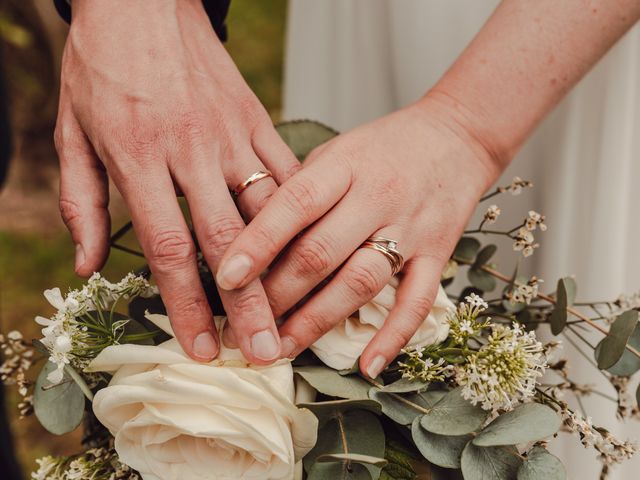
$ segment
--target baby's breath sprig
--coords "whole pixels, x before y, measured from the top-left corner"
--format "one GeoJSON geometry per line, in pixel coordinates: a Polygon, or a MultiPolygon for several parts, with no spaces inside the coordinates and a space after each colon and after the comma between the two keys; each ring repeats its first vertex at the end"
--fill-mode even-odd
{"type": "Polygon", "coordinates": [[[81,290],[72,290],[64,297],[59,288],[46,290],[43,295],[57,311],[49,318],[39,316],[34,320],[43,327],[42,331],[43,337],[40,341],[49,352],[49,360],[58,367],[47,376],[48,380],[54,384],[62,382],[64,366],[69,365],[80,370],[84,369],[91,359],[108,346],[121,343],[132,342],[154,337],[158,332],[150,332],[138,334],[126,334],[125,327],[131,320],[117,315],[116,308],[120,299],[131,299],[139,296],[148,297],[157,294],[157,288],[150,285],[147,279],[130,273],[117,283],[112,283],[103,278],[99,273],[94,273],[81,290]]]}
{"type": "Polygon", "coordinates": [[[86,479],[97,480],[140,480],[139,474],[120,461],[118,456],[114,449],[97,448],[88,450],[81,454],[68,457],[59,457],[47,456],[36,460],[39,468],[31,474],[31,480],[82,480],[86,479]]]}

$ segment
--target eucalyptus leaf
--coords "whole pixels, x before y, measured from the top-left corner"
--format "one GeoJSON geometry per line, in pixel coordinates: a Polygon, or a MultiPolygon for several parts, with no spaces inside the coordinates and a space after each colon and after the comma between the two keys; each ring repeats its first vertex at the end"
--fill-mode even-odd
{"type": "Polygon", "coordinates": [[[476,267],[471,267],[467,272],[467,276],[472,285],[477,288],[483,292],[488,292],[492,291],[496,288],[497,284],[496,278],[487,272],[481,269],[476,267]]]}
{"type": "Polygon", "coordinates": [[[474,267],[479,268],[488,263],[489,261],[497,251],[497,246],[494,244],[489,244],[482,248],[478,253],[476,259],[474,263],[474,267]]]}
{"type": "Polygon", "coordinates": [[[410,425],[416,417],[421,415],[430,408],[434,406],[441,397],[441,392],[425,392],[417,394],[402,394],[383,391],[374,387],[369,390],[369,397],[379,403],[382,407],[382,413],[397,423],[403,425],[410,425]]]}
{"type": "Polygon", "coordinates": [[[346,462],[336,463],[329,463],[317,462],[311,467],[306,480],[334,480],[338,479],[343,480],[374,480],[370,472],[365,465],[359,464],[357,463],[348,465],[346,462]]]}
{"type": "MultiPolygon", "coordinates": [[[[340,454],[358,454],[378,458],[384,458],[385,446],[385,434],[378,418],[370,412],[362,410],[352,410],[344,412],[340,412],[319,428],[317,442],[313,449],[303,458],[304,469],[309,473],[318,465],[317,459],[323,455],[340,454]]],[[[352,467],[359,464],[350,462],[340,462],[336,464],[342,473],[346,472],[348,464],[352,467]]],[[[318,469],[316,474],[323,473],[326,469],[318,469]]],[[[332,478],[343,478],[340,474],[332,478]]]]}
{"type": "Polygon", "coordinates": [[[455,436],[440,435],[432,433],[424,429],[420,424],[420,419],[418,416],[412,423],[411,431],[413,440],[422,455],[430,462],[441,467],[452,468],[461,468],[460,460],[463,450],[472,437],[471,435],[455,436]]]}
{"type": "Polygon", "coordinates": [[[69,365],[65,365],[64,369],[71,379],[76,383],[83,393],[88,400],[92,402],[94,397],[93,394],[83,378],[74,368],[69,365]]]}
{"type": "Polygon", "coordinates": [[[477,239],[473,237],[462,237],[458,242],[454,251],[454,257],[466,262],[472,263],[475,259],[481,245],[477,239]]]}
{"type": "Polygon", "coordinates": [[[634,310],[628,310],[617,317],[612,324],[606,337],[600,342],[597,360],[598,368],[603,369],[607,369],[612,367],[620,360],[624,353],[626,345],[635,329],[638,324],[638,311],[634,310]]]}
{"type": "Polygon", "coordinates": [[[514,445],[543,439],[552,435],[558,431],[562,422],[560,416],[548,406],[537,403],[529,403],[520,405],[513,410],[498,416],[475,437],[473,441],[475,445],[484,447],[493,446],[514,445]]]}
{"type": "Polygon", "coordinates": [[[379,415],[382,413],[381,405],[377,402],[371,399],[353,400],[347,399],[345,400],[338,400],[317,402],[303,403],[297,405],[301,408],[308,408],[318,417],[320,426],[321,425],[341,414],[351,410],[366,410],[379,415]]]}
{"type": "Polygon", "coordinates": [[[517,480],[564,480],[567,478],[565,469],[561,461],[556,457],[548,452],[545,448],[539,447],[534,447],[528,454],[526,459],[519,468],[517,474],[517,480]]]}
{"type": "MultiPolygon", "coordinates": [[[[611,367],[606,370],[613,375],[622,376],[631,376],[640,369],[640,358],[625,348],[622,357],[611,367]]],[[[638,324],[629,339],[627,343],[636,350],[640,350],[640,324],[638,324]]],[[[602,340],[596,347],[594,354],[596,361],[600,355],[600,351],[602,346],[602,340]]]]}
{"type": "Polygon", "coordinates": [[[301,376],[318,391],[326,395],[337,397],[352,399],[368,399],[368,392],[371,385],[358,376],[352,375],[346,376],[341,374],[337,371],[327,367],[321,366],[303,366],[294,368],[294,372],[301,376]]]}
{"type": "Polygon", "coordinates": [[[475,406],[461,396],[461,386],[448,393],[431,408],[429,412],[422,416],[421,421],[422,427],[431,432],[442,435],[464,435],[478,430],[482,425],[488,416],[488,412],[484,411],[479,405],[475,406]]]}
{"type": "Polygon", "coordinates": [[[281,123],[276,126],[276,130],[301,163],[314,148],[336,136],[338,132],[319,122],[307,120],[300,120],[281,123]]]}
{"type": "Polygon", "coordinates": [[[416,392],[424,390],[430,385],[421,381],[406,379],[408,378],[402,378],[394,382],[383,387],[380,391],[387,393],[401,393],[416,392]]]}
{"type": "Polygon", "coordinates": [[[53,434],[60,435],[73,431],[81,422],[84,414],[85,396],[76,382],[69,376],[68,372],[64,372],[62,383],[53,386],[47,379],[47,375],[58,368],[54,363],[47,361],[38,375],[34,389],[34,412],[43,427],[53,434]]]}
{"type": "Polygon", "coordinates": [[[356,463],[367,464],[373,465],[379,467],[384,467],[388,463],[386,459],[372,456],[354,453],[335,453],[333,454],[324,454],[317,457],[316,462],[336,462],[348,461],[356,463]]]}
{"type": "Polygon", "coordinates": [[[522,462],[518,455],[517,451],[512,447],[491,447],[485,448],[474,445],[473,442],[469,442],[464,449],[462,454],[461,461],[462,472],[465,480],[511,480],[516,478],[518,470],[522,462]]]}
{"type": "Polygon", "coordinates": [[[567,287],[568,283],[566,278],[561,278],[558,282],[556,289],[556,304],[549,318],[549,322],[551,325],[551,333],[558,335],[562,332],[567,325],[567,308],[569,305],[569,300],[567,292],[567,287]]]}

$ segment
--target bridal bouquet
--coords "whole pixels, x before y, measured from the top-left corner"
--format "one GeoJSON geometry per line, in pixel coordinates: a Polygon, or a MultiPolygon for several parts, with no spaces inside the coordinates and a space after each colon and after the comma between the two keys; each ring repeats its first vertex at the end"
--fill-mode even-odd
{"type": "MultiPolygon", "coordinates": [[[[538,245],[533,236],[546,229],[543,215],[530,211],[521,224],[503,231],[493,229],[501,209],[491,204],[478,228],[465,232],[442,275],[442,285],[431,312],[398,358],[375,380],[357,371],[358,357],[384,321],[394,303],[397,283],[394,278],[378,295],[293,361],[281,360],[269,366],[250,365],[238,350],[223,347],[217,359],[205,365],[188,358],[175,340],[161,300],[145,269],[114,284],[95,273],[82,288],[63,294],[58,287],[44,292],[55,313],[35,319],[42,327],[42,338],[29,343],[16,330],[0,337],[6,359],[0,368],[3,381],[16,385],[23,398],[19,405],[20,415],[35,414],[44,428],[60,436],[83,425],[84,437],[79,453],[66,457],[40,458],[33,480],[120,479],[166,480],[249,479],[368,480],[372,479],[559,480],[567,477],[561,460],[548,451],[548,442],[561,431],[569,432],[602,460],[602,479],[613,465],[631,457],[637,450],[635,443],[618,439],[571,404],[590,394],[608,398],[620,418],[640,418],[640,388],[634,397],[629,391],[633,376],[640,368],[639,295],[602,302],[576,302],[576,281],[570,277],[559,279],[552,294],[541,293],[541,279],[502,274],[491,261],[497,246],[479,242],[493,235],[510,237],[517,255],[530,256],[538,245]],[[592,368],[610,382],[612,395],[572,380],[558,335],[575,345],[585,358],[578,368],[592,368]]],[[[278,130],[299,158],[336,133],[311,121],[280,125],[278,130]]],[[[226,323],[209,269],[201,262],[201,276],[221,329],[226,323]]],[[[517,194],[530,183],[517,178],[510,185],[496,189],[481,201],[500,195],[517,194]]],[[[117,243],[131,225],[114,235],[113,247],[139,254],[117,243]]]]}

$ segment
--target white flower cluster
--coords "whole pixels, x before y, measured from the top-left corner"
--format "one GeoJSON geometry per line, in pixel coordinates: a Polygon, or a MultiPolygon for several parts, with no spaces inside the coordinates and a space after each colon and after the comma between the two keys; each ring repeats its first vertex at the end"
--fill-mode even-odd
{"type": "Polygon", "coordinates": [[[594,426],[590,417],[585,418],[577,414],[564,405],[560,412],[562,416],[565,426],[572,432],[578,435],[583,446],[588,447],[592,447],[600,453],[600,459],[604,465],[609,465],[616,463],[620,463],[632,457],[638,450],[638,445],[633,442],[618,440],[605,429],[594,426]]]}
{"type": "Polygon", "coordinates": [[[456,310],[449,312],[450,335],[459,345],[466,345],[468,339],[480,333],[485,328],[491,325],[490,318],[487,317],[482,320],[478,320],[479,315],[488,308],[488,304],[479,296],[473,293],[465,297],[465,302],[461,302],[456,310]]]}
{"type": "Polygon", "coordinates": [[[538,228],[542,231],[546,231],[547,227],[544,222],[545,218],[544,216],[532,210],[528,212],[528,216],[524,221],[524,225],[518,229],[514,236],[515,241],[512,248],[516,251],[522,251],[523,256],[527,257],[533,254],[534,249],[539,248],[539,243],[535,243],[535,239],[532,232],[538,228]]]}
{"type": "Polygon", "coordinates": [[[539,292],[539,285],[544,281],[534,276],[525,284],[517,284],[514,289],[506,294],[507,299],[514,303],[523,303],[530,304],[537,296],[539,292]]]}
{"type": "Polygon", "coordinates": [[[532,182],[524,180],[517,176],[515,176],[511,184],[506,187],[499,187],[498,190],[500,193],[507,192],[513,195],[519,195],[523,188],[528,188],[533,186],[532,182]]]}
{"type": "Polygon", "coordinates": [[[84,454],[71,457],[60,457],[46,456],[36,460],[39,468],[31,474],[31,480],[84,480],[88,479],[97,480],[140,480],[140,476],[129,467],[120,462],[115,451],[101,448],[87,450],[84,454]]]}
{"type": "MultiPolygon", "coordinates": [[[[92,346],[92,339],[98,337],[103,333],[111,334],[112,325],[105,325],[101,318],[102,312],[111,309],[119,299],[139,296],[146,297],[157,294],[157,288],[153,286],[144,278],[130,273],[118,283],[110,283],[98,273],[94,273],[81,290],[72,290],[64,297],[59,288],[45,290],[44,296],[57,311],[50,319],[38,315],[34,320],[43,327],[41,343],[49,350],[49,360],[58,367],[47,376],[48,380],[54,384],[61,383],[64,373],[64,367],[74,361],[74,366],[82,368],[86,365],[86,353],[92,346]],[[92,316],[89,312],[99,312],[92,316]]],[[[122,328],[125,324],[121,322],[115,328],[122,328]]]]}
{"type": "Polygon", "coordinates": [[[496,205],[492,205],[490,206],[489,206],[484,215],[484,222],[488,224],[492,224],[496,222],[498,217],[501,213],[501,209],[496,205]]]}
{"type": "Polygon", "coordinates": [[[445,360],[442,357],[435,362],[430,358],[425,356],[425,347],[418,349],[405,349],[401,351],[407,355],[407,360],[403,362],[397,362],[403,372],[402,377],[414,381],[420,381],[425,383],[429,383],[439,381],[443,381],[453,374],[453,366],[447,365],[445,360]]]}
{"type": "Polygon", "coordinates": [[[467,362],[455,366],[455,380],[463,388],[462,393],[463,397],[475,405],[480,404],[486,411],[509,410],[534,395],[537,378],[543,375],[547,364],[543,346],[537,339],[534,332],[525,332],[519,324],[513,323],[511,327],[503,325],[494,325],[487,342],[475,353],[467,357],[467,362]]]}

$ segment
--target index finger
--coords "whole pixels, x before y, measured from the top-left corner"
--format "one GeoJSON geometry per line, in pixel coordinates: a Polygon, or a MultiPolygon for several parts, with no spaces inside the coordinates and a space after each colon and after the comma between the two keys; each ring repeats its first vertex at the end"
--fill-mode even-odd
{"type": "Polygon", "coordinates": [[[200,280],[194,243],[175,196],[173,184],[168,170],[159,167],[156,171],[146,172],[141,182],[135,182],[131,179],[121,181],[118,186],[127,203],[135,231],[157,283],[177,340],[188,355],[199,361],[210,361],[217,356],[219,349],[218,336],[213,320],[213,316],[200,280]]]}
{"type": "Polygon", "coordinates": [[[216,277],[217,283],[222,289],[231,290],[243,287],[256,278],[268,267],[282,249],[300,232],[326,213],[348,190],[351,183],[351,171],[346,162],[333,161],[330,166],[323,162],[316,162],[294,175],[279,188],[266,205],[231,244],[222,258],[216,277]]]}

